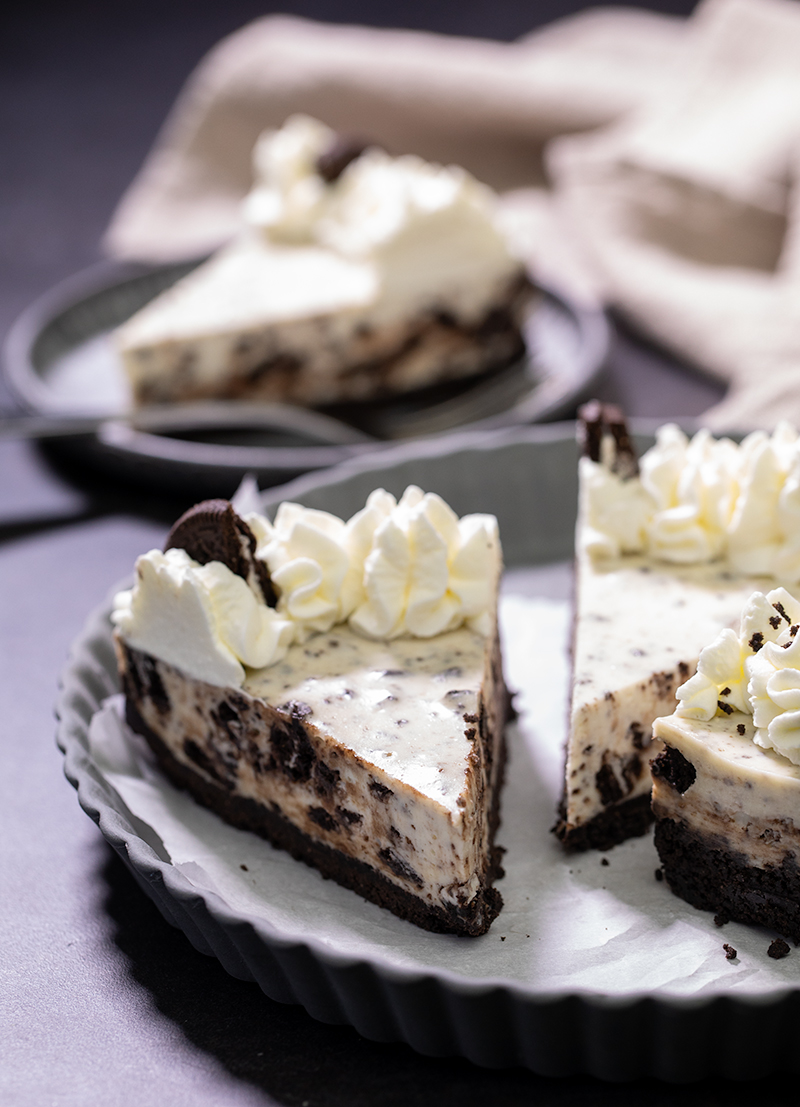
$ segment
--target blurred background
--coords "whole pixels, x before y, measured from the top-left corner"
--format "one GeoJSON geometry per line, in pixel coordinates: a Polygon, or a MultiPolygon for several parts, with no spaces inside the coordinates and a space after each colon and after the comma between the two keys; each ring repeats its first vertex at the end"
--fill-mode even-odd
{"type": "MultiPolygon", "coordinates": [[[[76,0],[67,4],[34,0],[5,9],[0,36],[0,303],[0,334],[4,334],[22,309],[57,282],[101,258],[99,241],[119,198],[139,168],[184,81],[202,56],[222,37],[256,17],[277,11],[323,21],[407,28],[509,41],[553,20],[594,5],[575,0],[412,0],[404,4],[366,0],[287,0],[278,6],[247,0],[76,0]]],[[[634,6],[676,15],[689,15],[696,5],[690,0],[663,0],[634,6]]],[[[698,382],[697,412],[717,397],[698,382]]],[[[640,414],[649,414],[645,389],[635,405],[640,414]]],[[[619,373],[632,352],[623,344],[619,373]]]]}

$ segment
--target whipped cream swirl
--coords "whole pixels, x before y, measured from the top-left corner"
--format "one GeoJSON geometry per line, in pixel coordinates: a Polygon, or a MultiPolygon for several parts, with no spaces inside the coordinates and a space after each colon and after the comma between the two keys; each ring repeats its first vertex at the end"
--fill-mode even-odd
{"type": "Polygon", "coordinates": [[[405,634],[426,638],[466,625],[484,635],[491,631],[494,600],[501,562],[496,518],[488,515],[467,515],[460,520],[439,496],[409,485],[402,498],[374,531],[371,549],[364,562],[363,579],[364,600],[351,615],[350,625],[359,632],[374,638],[393,638],[405,634]]]}
{"type": "Polygon", "coordinates": [[[716,640],[700,653],[697,673],[677,690],[679,705],[675,713],[684,717],[708,720],[719,714],[730,714],[735,710],[752,715],[755,726],[754,742],[763,748],[774,750],[796,764],[800,764],[800,610],[800,603],[785,588],[777,588],[765,595],[759,592],[753,593],[744,609],[738,636],[732,629],[724,629],[716,640]]]}
{"type": "Polygon", "coordinates": [[[595,557],[647,552],[652,557],[679,564],[703,563],[726,557],[734,571],[755,575],[771,575],[792,583],[800,581],[800,444],[796,430],[782,422],[771,437],[760,431],[748,435],[739,446],[728,439],[715,440],[707,430],[701,430],[690,441],[676,425],[660,427],[655,446],[641,457],[639,476],[624,481],[603,464],[581,459],[581,492],[586,522],[585,548],[595,557]]]}
{"type": "Polygon", "coordinates": [[[171,549],[164,553],[154,549],[136,559],[136,583],[132,590],[119,593],[115,597],[112,621],[129,644],[214,685],[240,687],[245,677],[245,667],[258,668],[272,664],[284,657],[293,636],[291,624],[263,602],[263,598],[241,578],[220,562],[213,561],[201,566],[182,549],[171,549]]]}
{"type": "Polygon", "coordinates": [[[395,158],[373,146],[354,159],[333,182],[326,182],[317,170],[318,158],[335,143],[336,133],[308,116],[294,115],[279,130],[264,132],[253,151],[256,183],[243,206],[244,221],[271,242],[320,247],[352,261],[374,265],[377,283],[384,297],[429,307],[431,302],[455,296],[465,314],[484,308],[488,292],[494,295],[522,271],[521,262],[512,255],[497,222],[495,193],[458,166],[441,167],[409,154],[395,158]]]}
{"type": "Polygon", "coordinates": [[[364,563],[370,551],[375,530],[397,505],[394,497],[379,488],[369,495],[366,506],[346,523],[332,514],[288,502],[280,504],[273,524],[260,514],[249,514],[244,518],[257,538],[256,556],[266,561],[279,596],[278,611],[292,622],[296,641],[304,641],[311,633],[328,631],[335,624],[345,622],[363,598],[364,563]]]}
{"type": "Polygon", "coordinates": [[[495,600],[502,560],[496,519],[489,515],[466,515],[460,520],[440,497],[409,485],[399,503],[382,488],[371,493],[364,508],[346,522],[332,514],[287,502],[280,505],[273,524],[258,512],[243,517],[256,537],[256,557],[265,561],[278,597],[277,609],[266,606],[262,592],[216,560],[200,566],[183,549],[153,550],[137,559],[135,588],[116,595],[112,620],[125,640],[133,646],[212,684],[241,687],[247,668],[263,668],[282,660],[290,646],[347,621],[357,632],[373,638],[430,637],[465,625],[485,636],[493,631],[495,600]]]}

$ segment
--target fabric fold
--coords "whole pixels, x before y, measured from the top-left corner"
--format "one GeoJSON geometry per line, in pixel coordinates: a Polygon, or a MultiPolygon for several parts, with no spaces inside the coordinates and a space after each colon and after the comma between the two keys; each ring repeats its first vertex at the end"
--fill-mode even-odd
{"type": "Polygon", "coordinates": [[[262,129],[279,126],[293,112],[307,112],[341,131],[375,140],[393,153],[414,152],[434,161],[459,163],[503,193],[503,225],[536,276],[587,300],[606,302],[675,355],[730,384],[727,396],[706,417],[716,430],[770,427],[781,417],[800,423],[800,85],[800,4],[795,0],[704,0],[688,21],[632,9],[593,9],[550,25],[511,44],[412,32],[325,25],[283,16],[261,18],[220,42],[200,64],[188,82],[140,172],[122,199],[106,235],[105,246],[114,256],[161,262],[202,255],[237,234],[240,204],[252,181],[251,149],[262,129]]]}

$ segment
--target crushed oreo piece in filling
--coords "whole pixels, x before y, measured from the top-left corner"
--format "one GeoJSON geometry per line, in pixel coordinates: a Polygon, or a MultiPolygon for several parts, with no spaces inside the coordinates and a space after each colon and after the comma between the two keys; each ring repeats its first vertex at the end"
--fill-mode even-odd
{"type": "Polygon", "coordinates": [[[658,777],[664,780],[682,795],[694,784],[697,774],[694,765],[678,750],[672,747],[666,746],[663,752],[656,757],[651,765],[651,770],[654,777],[658,777]]]}

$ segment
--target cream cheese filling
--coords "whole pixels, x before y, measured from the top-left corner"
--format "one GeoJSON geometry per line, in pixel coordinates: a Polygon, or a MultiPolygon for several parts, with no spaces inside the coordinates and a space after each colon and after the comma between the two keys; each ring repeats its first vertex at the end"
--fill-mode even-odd
{"type": "Polygon", "coordinates": [[[477,723],[465,723],[464,716],[476,717],[487,639],[465,628],[429,639],[397,639],[387,642],[370,642],[342,625],[291,649],[284,660],[266,669],[248,671],[243,690],[276,705],[290,701],[301,702],[311,708],[310,718],[321,734],[330,737],[446,809],[455,821],[461,817],[458,799],[463,790],[466,765],[471,747],[464,734],[477,723]]]}
{"type": "Polygon", "coordinates": [[[647,762],[659,749],[651,745],[652,720],[675,710],[675,690],[694,672],[701,649],[725,627],[737,623],[742,606],[754,585],[753,578],[732,573],[724,563],[680,566],[663,563],[641,554],[594,560],[585,550],[578,553],[570,739],[567,752],[566,783],[567,821],[577,827],[598,815],[612,803],[646,794],[652,787],[647,762]],[[603,773],[609,785],[604,797],[596,774],[603,773]],[[608,773],[614,773],[616,789],[608,773]]]}
{"type": "Polygon", "coordinates": [[[653,808],[657,817],[685,821],[693,830],[719,839],[720,847],[742,853],[755,865],[780,864],[786,852],[792,852],[800,861],[800,768],[774,752],[760,749],[754,742],[754,724],[750,715],[736,711],[706,720],[687,719],[674,715],[656,720],[654,730],[657,737],[680,752],[695,768],[696,779],[683,795],[659,777],[653,779],[653,808]]]}

